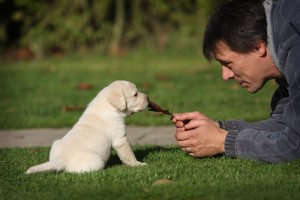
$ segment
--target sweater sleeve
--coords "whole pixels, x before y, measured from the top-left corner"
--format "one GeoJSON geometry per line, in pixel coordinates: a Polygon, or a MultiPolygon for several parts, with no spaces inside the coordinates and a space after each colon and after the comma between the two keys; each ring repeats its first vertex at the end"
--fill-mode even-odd
{"type": "Polygon", "coordinates": [[[285,107],[290,101],[286,87],[280,86],[273,95],[272,102],[272,108],[273,110],[269,119],[253,123],[249,123],[242,120],[235,120],[221,121],[222,125],[228,132],[225,142],[225,155],[232,157],[236,157],[269,162],[273,163],[286,162],[295,159],[300,158],[300,139],[298,134],[288,127],[283,118],[285,111],[285,107]]]}

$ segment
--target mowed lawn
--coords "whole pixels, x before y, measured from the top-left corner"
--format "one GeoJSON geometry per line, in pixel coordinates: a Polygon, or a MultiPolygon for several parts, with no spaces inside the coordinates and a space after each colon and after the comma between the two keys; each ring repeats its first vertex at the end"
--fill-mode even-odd
{"type": "MultiPolygon", "coordinates": [[[[23,62],[14,62],[0,61],[0,82],[1,86],[0,101],[0,129],[14,129],[48,127],[54,128],[63,127],[70,127],[76,122],[86,106],[101,89],[113,81],[121,79],[135,83],[142,92],[147,93],[152,101],[173,112],[200,111],[214,119],[243,119],[249,121],[255,121],[267,118],[270,112],[270,99],[276,87],[274,82],[268,83],[264,89],[256,94],[250,94],[233,82],[224,82],[221,78],[221,67],[216,63],[209,64],[200,53],[174,53],[168,52],[158,53],[134,52],[120,57],[113,57],[96,53],[92,54],[23,62]]],[[[42,173],[30,175],[25,174],[26,168],[47,161],[50,147],[43,147],[0,149],[0,199],[123,199],[219,199],[289,199],[300,199],[300,161],[283,164],[272,164],[229,158],[223,156],[211,158],[197,159],[188,156],[176,146],[166,146],[144,145],[132,147],[139,161],[147,162],[147,166],[133,168],[122,165],[114,150],[105,170],[83,174],[57,173],[42,173]]],[[[168,117],[145,110],[127,118],[126,125],[151,126],[172,125],[168,117]]]]}
{"type": "Polygon", "coordinates": [[[46,200],[69,199],[116,199],[125,200],[140,199],[175,200],[198,199],[234,200],[246,199],[253,200],[276,199],[297,200],[300,196],[300,161],[277,165],[223,157],[196,159],[188,156],[177,147],[137,146],[133,148],[138,160],[145,162],[149,165],[137,167],[122,166],[114,151],[105,170],[101,170],[97,172],[81,174],[59,173],[43,173],[28,175],[24,174],[28,167],[47,160],[49,148],[7,149],[0,150],[0,199],[12,200],[17,199],[23,200],[42,199],[46,200]]]}
{"type": "MultiPolygon", "coordinates": [[[[63,58],[51,58],[44,60],[21,62],[8,62],[0,61],[0,82],[1,86],[0,101],[0,129],[13,129],[43,127],[71,127],[77,120],[87,105],[103,87],[115,80],[127,80],[136,84],[141,92],[147,93],[151,100],[175,113],[191,111],[200,111],[214,119],[244,119],[250,121],[254,121],[268,118],[270,111],[270,100],[276,85],[272,81],[260,92],[256,94],[250,94],[234,82],[224,82],[221,77],[221,68],[217,63],[209,64],[200,53],[158,53],[135,52],[119,57],[114,57],[98,54],[75,56],[70,56],[63,58]]],[[[127,125],[171,125],[168,117],[146,111],[127,117],[127,125]]]]}

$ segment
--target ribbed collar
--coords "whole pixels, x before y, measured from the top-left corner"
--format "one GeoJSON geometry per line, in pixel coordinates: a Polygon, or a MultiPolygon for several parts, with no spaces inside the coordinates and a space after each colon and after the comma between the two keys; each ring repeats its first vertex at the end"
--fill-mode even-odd
{"type": "Polygon", "coordinates": [[[267,42],[267,47],[270,53],[271,58],[279,71],[282,73],[282,71],[281,66],[280,66],[278,57],[275,49],[274,38],[273,38],[274,36],[272,30],[272,22],[271,13],[274,5],[273,0],[267,0],[263,3],[266,15],[267,27],[267,33],[268,37],[267,42]]]}

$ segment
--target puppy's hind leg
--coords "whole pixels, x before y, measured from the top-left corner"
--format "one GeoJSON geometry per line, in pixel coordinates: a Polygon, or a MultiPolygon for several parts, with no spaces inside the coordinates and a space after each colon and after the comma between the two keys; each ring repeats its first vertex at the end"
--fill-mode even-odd
{"type": "Polygon", "coordinates": [[[60,171],[64,169],[63,164],[62,166],[61,162],[57,161],[51,161],[38,165],[31,167],[26,171],[26,174],[30,174],[39,172],[50,171],[60,171]]]}
{"type": "Polygon", "coordinates": [[[124,142],[120,145],[113,146],[113,147],[116,151],[118,156],[123,163],[130,166],[135,166],[146,165],[146,163],[138,162],[132,150],[128,141],[127,142],[127,138],[125,138],[124,142]]]}
{"type": "Polygon", "coordinates": [[[96,171],[104,168],[106,163],[105,162],[103,159],[96,154],[88,154],[86,155],[82,155],[74,158],[70,161],[66,167],[65,171],[67,172],[76,173],[82,173],[96,171]]]}

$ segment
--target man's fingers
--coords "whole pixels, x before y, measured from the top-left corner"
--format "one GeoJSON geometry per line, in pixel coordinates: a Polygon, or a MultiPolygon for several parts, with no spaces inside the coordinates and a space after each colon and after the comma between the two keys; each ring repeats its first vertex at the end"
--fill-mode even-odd
{"type": "Polygon", "coordinates": [[[184,126],[183,128],[176,128],[176,132],[184,132],[185,130],[184,126]]]}
{"type": "Polygon", "coordinates": [[[185,124],[181,121],[177,121],[175,125],[177,129],[178,128],[183,128],[185,124]]]}
{"type": "Polygon", "coordinates": [[[188,152],[189,153],[193,153],[193,151],[192,147],[188,146],[184,147],[182,145],[181,149],[184,151],[188,152]]]}
{"type": "Polygon", "coordinates": [[[188,153],[195,153],[194,150],[194,148],[193,148],[188,140],[184,140],[186,141],[177,141],[178,146],[180,147],[182,151],[184,151],[188,153]]]}
{"type": "MultiPolygon", "coordinates": [[[[190,137],[188,133],[184,131],[180,132],[176,132],[176,133],[175,137],[178,142],[176,143],[179,143],[179,141],[185,141],[189,139],[190,137]]],[[[177,145],[182,146],[183,146],[181,143],[177,145]]]]}
{"type": "Polygon", "coordinates": [[[186,154],[187,152],[189,156],[193,157],[197,157],[196,153],[194,151],[193,153],[193,148],[191,147],[181,147],[181,150],[186,152],[186,154]]]}
{"type": "Polygon", "coordinates": [[[194,129],[200,127],[202,125],[203,125],[204,120],[193,120],[189,121],[186,125],[185,123],[184,127],[187,131],[188,130],[194,129]]]}
{"type": "Polygon", "coordinates": [[[176,118],[176,120],[183,121],[188,121],[194,119],[203,118],[207,118],[204,115],[198,112],[186,112],[188,113],[184,113],[174,114],[174,118],[176,118]]]}
{"type": "Polygon", "coordinates": [[[194,153],[189,153],[188,155],[192,157],[196,157],[198,156],[194,153]]]}

